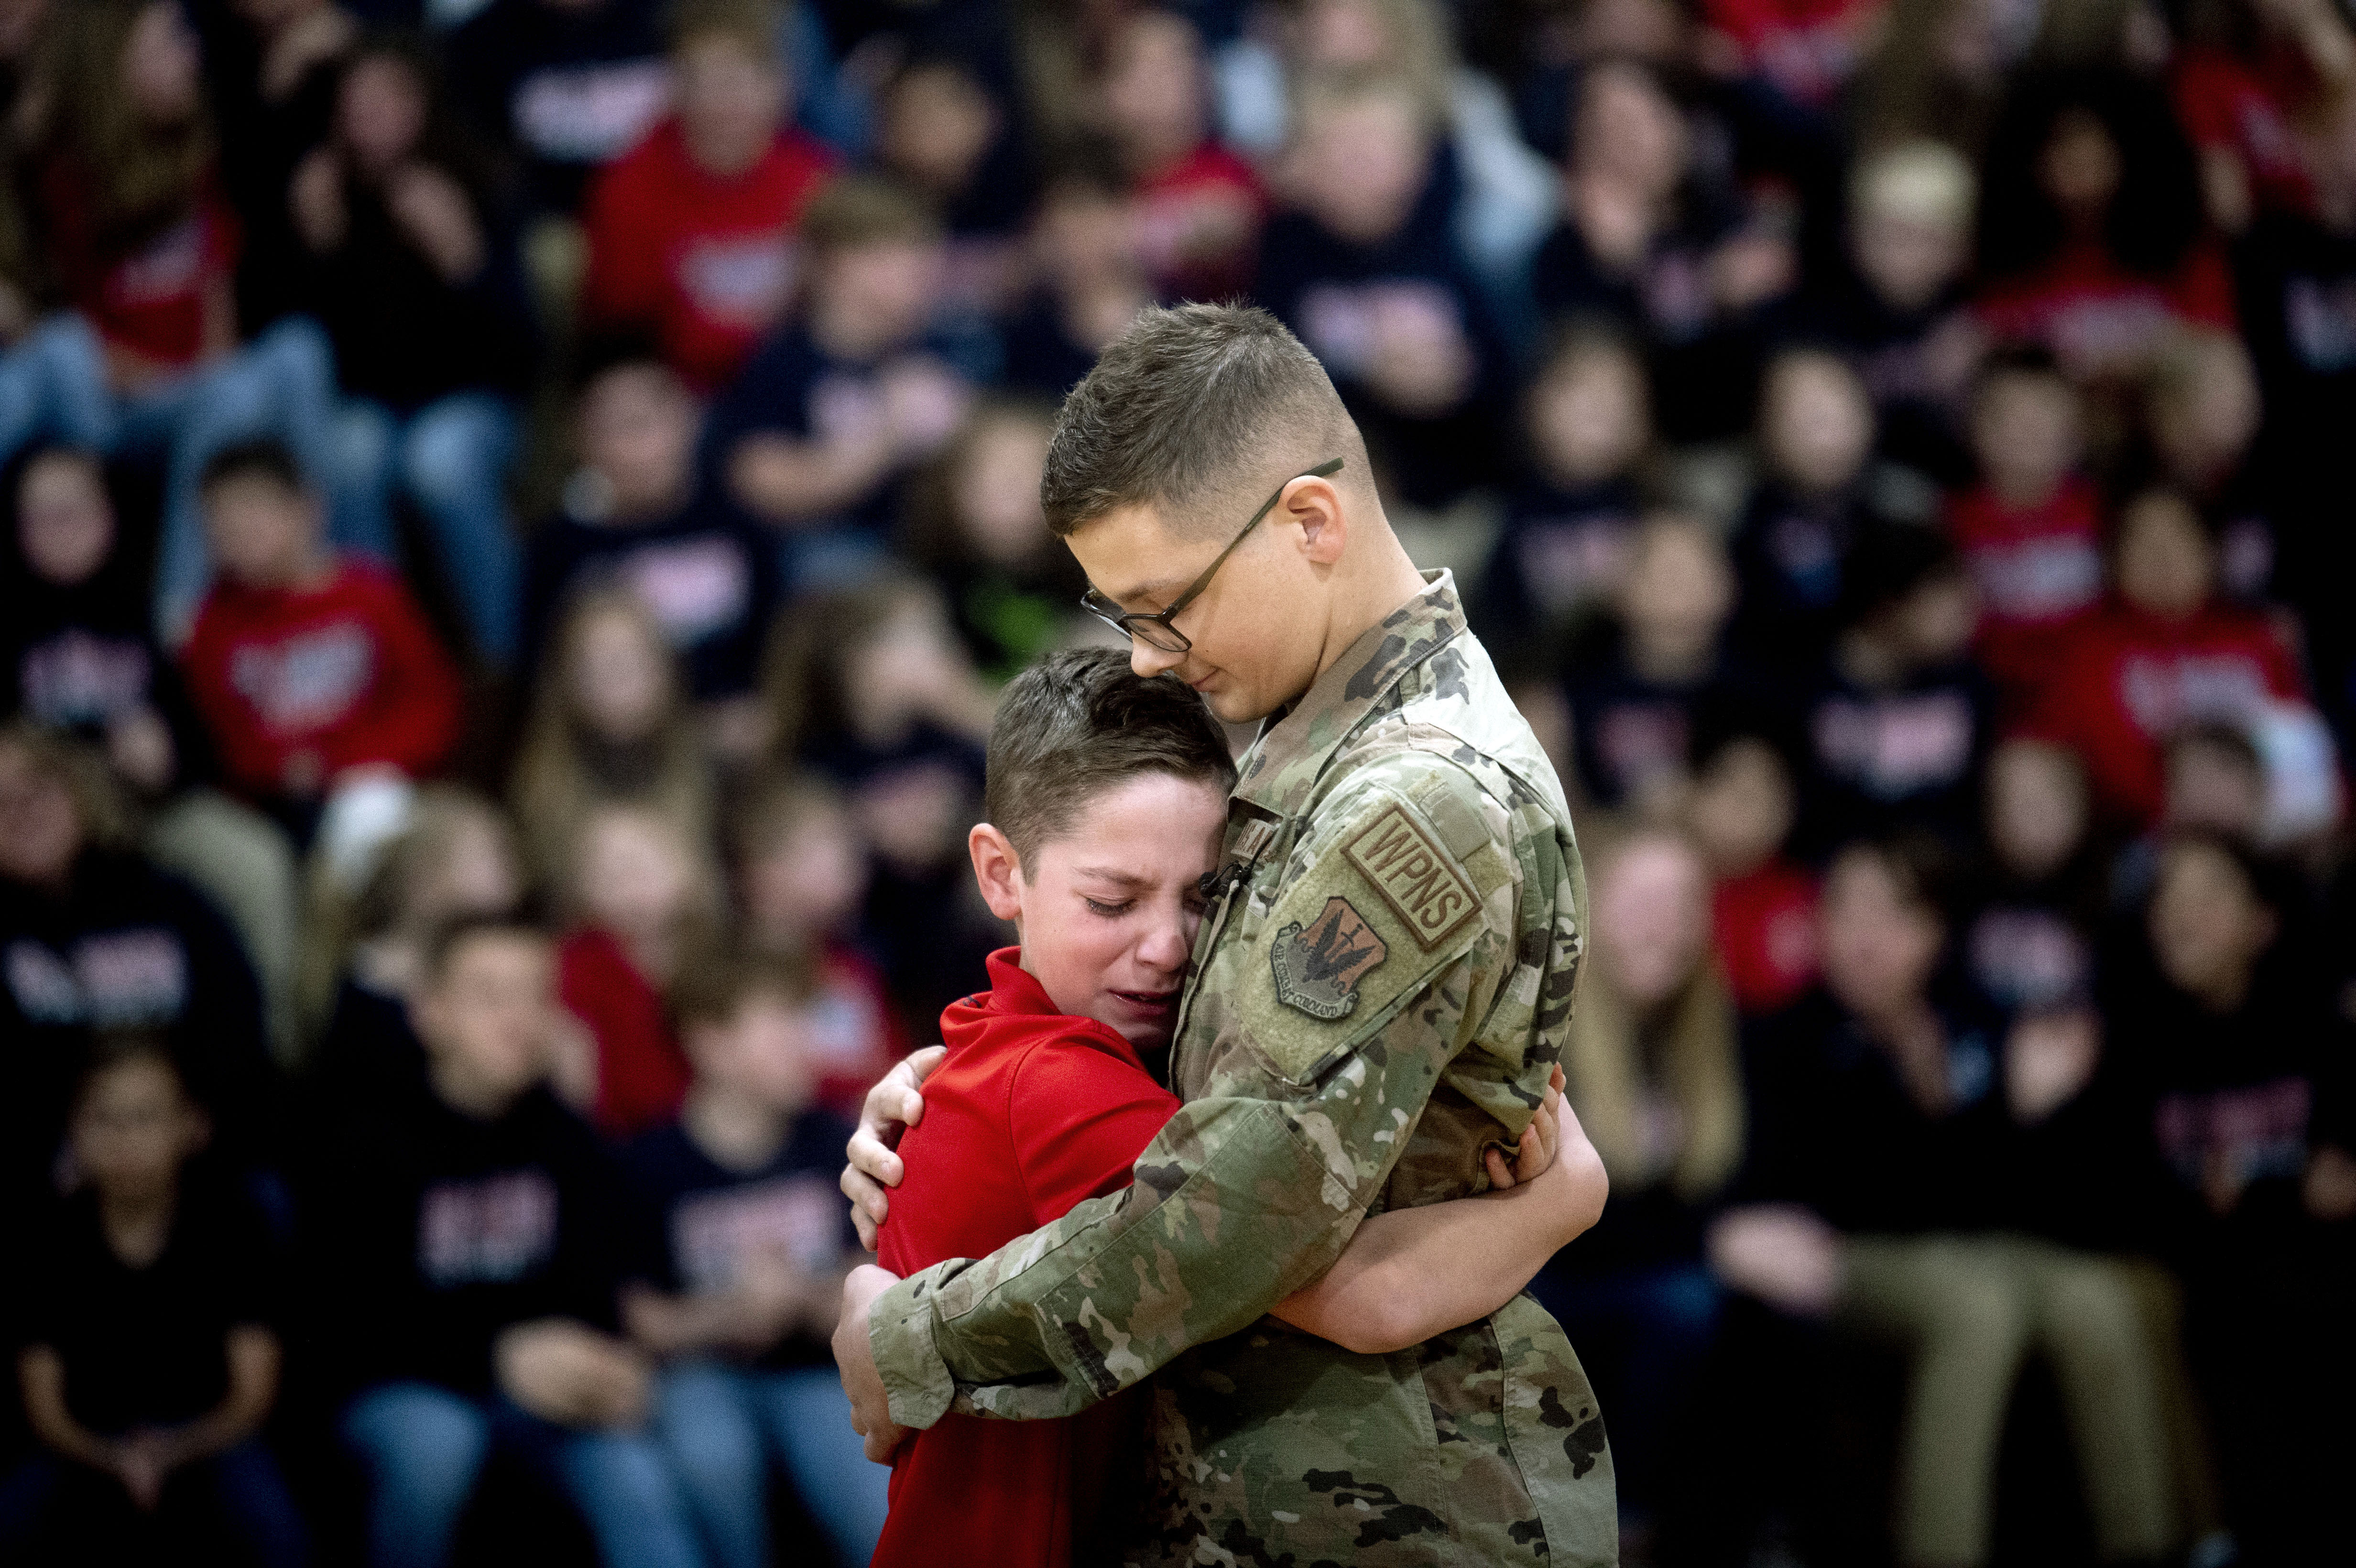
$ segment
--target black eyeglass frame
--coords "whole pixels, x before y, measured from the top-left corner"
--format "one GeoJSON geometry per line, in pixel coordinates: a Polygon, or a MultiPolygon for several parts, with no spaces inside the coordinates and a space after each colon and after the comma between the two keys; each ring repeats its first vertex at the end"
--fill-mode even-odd
{"type": "Polygon", "coordinates": [[[1344,460],[1337,457],[1289,478],[1276,489],[1228,544],[1174,601],[1159,612],[1127,613],[1092,586],[1080,597],[1081,607],[1115,630],[1163,652],[1183,654],[1191,650],[1192,641],[1173,625],[1174,618],[1205,590],[1220,568],[1275,507],[1291,484],[1309,477],[1329,477],[1344,469],[1344,460]],[[1157,628],[1170,642],[1141,630],[1148,625],[1157,628]]]}

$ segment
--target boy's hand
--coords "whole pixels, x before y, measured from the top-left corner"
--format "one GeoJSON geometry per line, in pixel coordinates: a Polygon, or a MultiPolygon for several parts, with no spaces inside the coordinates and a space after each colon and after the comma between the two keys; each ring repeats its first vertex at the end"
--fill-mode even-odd
{"type": "Polygon", "coordinates": [[[860,1124],[846,1149],[848,1162],[841,1178],[841,1189],[851,1202],[853,1218],[862,1246],[873,1253],[889,1209],[888,1189],[900,1185],[905,1167],[894,1151],[905,1130],[920,1123],[924,1109],[920,1086],[946,1056],[946,1047],[936,1045],[911,1053],[870,1089],[863,1104],[860,1124]]]}
{"type": "Polygon", "coordinates": [[[1563,1108],[1562,1093],[1566,1081],[1559,1064],[1554,1067],[1541,1104],[1520,1137],[1515,1159],[1509,1167],[1500,1151],[1494,1147],[1484,1149],[1484,1163],[1494,1190],[1507,1190],[1523,1182],[1532,1181],[1555,1165],[1562,1142],[1560,1114],[1563,1108]]]}
{"type": "Polygon", "coordinates": [[[862,1265],[847,1275],[842,1287],[841,1312],[831,1340],[844,1390],[851,1403],[853,1429],[862,1436],[866,1458],[888,1465],[905,1433],[891,1419],[888,1395],[873,1360],[869,1317],[874,1300],[898,1282],[898,1277],[874,1265],[862,1265]]]}

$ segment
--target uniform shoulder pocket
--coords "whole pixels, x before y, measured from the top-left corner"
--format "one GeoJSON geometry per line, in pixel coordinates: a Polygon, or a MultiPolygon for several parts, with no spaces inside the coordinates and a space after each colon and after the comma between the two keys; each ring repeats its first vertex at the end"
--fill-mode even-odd
{"type": "Polygon", "coordinates": [[[1466,953],[1488,927],[1485,906],[1494,893],[1460,847],[1479,819],[1472,808],[1453,800],[1435,812],[1427,789],[1377,786],[1354,790],[1334,821],[1317,825],[1303,864],[1290,877],[1255,933],[1260,952],[1241,967],[1238,1019],[1255,1051],[1281,1081],[1300,1088],[1312,1083],[1421,993],[1439,972],[1466,953]]]}

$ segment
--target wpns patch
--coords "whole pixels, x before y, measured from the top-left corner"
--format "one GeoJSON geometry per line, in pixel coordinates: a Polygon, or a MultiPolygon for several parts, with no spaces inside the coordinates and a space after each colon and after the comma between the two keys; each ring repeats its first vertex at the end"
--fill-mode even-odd
{"type": "Polygon", "coordinates": [[[1452,860],[1401,806],[1392,804],[1343,846],[1344,855],[1369,880],[1403,920],[1418,943],[1428,949],[1436,946],[1476,912],[1480,902],[1473,888],[1452,860]]]}
{"type": "Polygon", "coordinates": [[[1276,997],[1282,1003],[1314,1018],[1329,1021],[1346,1017],[1358,1004],[1357,982],[1387,957],[1387,945],[1345,898],[1331,898],[1308,928],[1294,921],[1279,929],[1269,952],[1276,997]]]}

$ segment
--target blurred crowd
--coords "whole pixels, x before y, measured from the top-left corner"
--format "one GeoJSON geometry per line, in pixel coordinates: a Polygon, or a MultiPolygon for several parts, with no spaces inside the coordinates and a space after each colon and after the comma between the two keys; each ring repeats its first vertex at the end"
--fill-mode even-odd
{"type": "Polygon", "coordinates": [[[572,1556],[626,1568],[866,1557],[885,1472],[862,1463],[823,1344],[853,1242],[832,1181],[856,1102],[1002,943],[964,867],[995,687],[1042,652],[1094,635],[1037,493],[1055,401],[1146,304],[1247,297],[1277,313],[1323,359],[1366,432],[1394,521],[1420,564],[1446,569],[1564,779],[1588,859],[1591,942],[1565,1067],[1615,1189],[1603,1223],[1539,1276],[1609,1411],[1630,1563],[2327,1563],[2356,1554],[2346,1494],[2356,1280],[2356,899],[2340,752],[2356,732],[2347,439],[2356,429],[2356,25],[2338,0],[0,0],[0,1242],[20,1392],[0,1436],[0,1557],[415,1564],[572,1556]]]}

